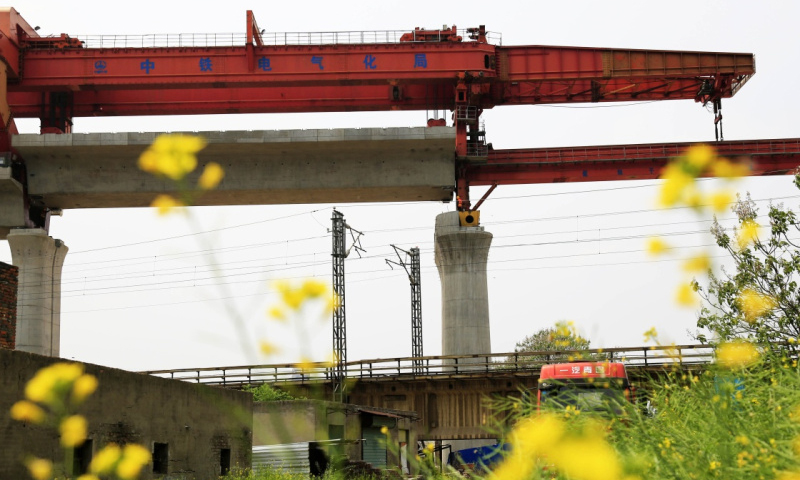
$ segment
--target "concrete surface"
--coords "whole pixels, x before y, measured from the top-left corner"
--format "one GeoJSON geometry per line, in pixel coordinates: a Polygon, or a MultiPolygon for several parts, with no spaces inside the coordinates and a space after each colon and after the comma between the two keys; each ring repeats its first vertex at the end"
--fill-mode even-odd
{"type": "MultiPolygon", "coordinates": [[[[216,161],[224,167],[226,175],[218,188],[197,198],[196,205],[224,205],[420,201],[446,201],[451,199],[455,178],[455,130],[451,127],[415,127],[409,128],[208,132],[187,132],[204,136],[209,145],[198,154],[198,170],[188,179],[194,185],[205,162],[216,161]]],[[[148,206],[157,194],[174,191],[173,184],[138,170],[137,157],[156,139],[157,133],[94,133],[90,134],[30,134],[13,136],[12,143],[27,165],[29,195],[41,197],[47,206],[53,208],[103,208],[148,206]]],[[[22,226],[15,222],[16,207],[0,215],[1,227],[22,226]]],[[[0,178],[0,195],[12,192],[14,185],[0,178]]]]}
{"type": "Polygon", "coordinates": [[[59,357],[60,347],[61,272],[68,248],[61,240],[53,239],[42,229],[14,229],[7,236],[12,256],[12,263],[19,268],[17,302],[16,349],[53,357],[59,357]]]}
{"type": "Polygon", "coordinates": [[[483,354],[491,352],[488,294],[486,267],[489,250],[493,236],[481,227],[460,227],[458,212],[448,212],[437,215],[435,227],[435,259],[441,282],[442,300],[442,355],[460,355],[483,354]]]}
{"type": "MultiPolygon", "coordinates": [[[[152,451],[154,442],[168,444],[168,475],[153,474],[153,463],[145,466],[138,478],[144,480],[159,478],[205,480],[219,479],[222,450],[229,450],[231,466],[249,467],[252,441],[252,394],[239,391],[210,387],[134,373],[97,365],[85,364],[85,371],[96,376],[100,386],[77,411],[88,420],[88,437],[92,442],[91,448],[93,456],[109,443],[137,443],[152,451]]],[[[28,454],[54,461],[58,466],[54,473],[57,478],[76,477],[69,463],[66,473],[62,467],[66,453],[59,443],[59,436],[54,427],[30,424],[12,420],[7,413],[13,403],[24,398],[25,383],[40,369],[60,360],[24,352],[0,349],[0,363],[3,372],[0,376],[0,411],[5,413],[0,416],[0,479],[19,479],[30,478],[21,460],[28,454]]]]}
{"type": "Polygon", "coordinates": [[[23,192],[23,187],[19,182],[12,177],[12,171],[11,167],[5,166],[0,166],[0,239],[5,239],[9,231],[10,227],[23,227],[26,226],[23,192]]]}

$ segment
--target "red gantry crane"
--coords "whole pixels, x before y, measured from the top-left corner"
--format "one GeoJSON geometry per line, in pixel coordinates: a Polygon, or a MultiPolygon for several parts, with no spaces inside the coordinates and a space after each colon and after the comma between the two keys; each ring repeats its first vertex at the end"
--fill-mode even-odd
{"type": "MultiPolygon", "coordinates": [[[[482,26],[461,32],[454,27],[437,30],[416,29],[398,36],[393,32],[345,32],[294,37],[290,34],[263,36],[249,10],[244,44],[227,46],[216,35],[164,38],[178,43],[172,46],[156,46],[157,37],[88,37],[79,39],[70,36],[42,37],[12,8],[0,9],[0,55],[6,66],[0,80],[7,90],[0,98],[0,112],[5,135],[0,135],[0,151],[9,151],[15,118],[40,118],[42,133],[68,133],[74,117],[105,116],[411,110],[450,111],[456,131],[455,160],[458,166],[454,186],[461,210],[471,210],[468,186],[553,182],[657,178],[664,161],[685,149],[682,144],[523,150],[493,150],[487,143],[479,122],[482,110],[508,105],[688,99],[712,105],[721,121],[721,99],[733,96],[756,71],[753,54],[539,46],[504,46],[492,44],[492,35],[482,26]]],[[[788,171],[795,167],[798,140],[720,143],[720,154],[756,154],[764,163],[756,163],[753,175],[788,171]]],[[[431,119],[428,125],[445,125],[445,119],[431,119]]]]}

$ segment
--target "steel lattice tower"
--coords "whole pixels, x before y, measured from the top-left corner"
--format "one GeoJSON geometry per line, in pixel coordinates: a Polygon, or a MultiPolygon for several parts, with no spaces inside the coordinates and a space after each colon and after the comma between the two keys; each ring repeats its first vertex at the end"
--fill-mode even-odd
{"type": "MultiPolygon", "coordinates": [[[[421,288],[420,253],[418,247],[413,248],[409,251],[404,250],[394,245],[391,245],[394,249],[398,257],[398,261],[386,259],[387,264],[400,266],[404,268],[408,276],[411,287],[411,315],[412,337],[412,357],[423,357],[422,325],[421,288]],[[399,253],[402,252],[410,258],[410,266],[405,262],[403,257],[399,253]]],[[[422,373],[422,360],[415,360],[413,362],[413,369],[415,373],[422,373]]]]}
{"type": "Polygon", "coordinates": [[[345,223],[343,213],[334,210],[332,216],[332,278],[334,299],[332,316],[333,320],[333,341],[334,363],[332,373],[333,401],[344,402],[345,376],[345,364],[347,360],[346,339],[345,294],[345,275],[344,262],[347,255],[345,244],[345,223]]]}
{"type": "MultiPolygon", "coordinates": [[[[421,295],[420,251],[418,247],[410,249],[411,267],[410,277],[411,289],[411,312],[412,334],[412,357],[423,357],[423,351],[422,320],[421,295]]],[[[422,367],[422,360],[416,359],[413,361],[415,373],[421,373],[422,367]]]]}

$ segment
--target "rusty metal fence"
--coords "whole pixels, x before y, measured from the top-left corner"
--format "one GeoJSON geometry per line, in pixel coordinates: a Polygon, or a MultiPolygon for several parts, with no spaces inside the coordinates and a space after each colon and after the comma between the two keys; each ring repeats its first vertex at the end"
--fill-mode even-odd
{"type": "MultiPolygon", "coordinates": [[[[713,361],[714,349],[711,345],[690,345],[652,346],[587,350],[581,351],[546,351],[501,353],[455,356],[432,356],[361,360],[347,362],[345,366],[346,378],[370,381],[385,381],[441,378],[478,377],[489,375],[537,375],[543,364],[576,361],[609,361],[622,362],[630,369],[658,369],[670,367],[685,368],[701,368],[713,361]]],[[[158,370],[140,372],[148,375],[210,385],[236,387],[248,384],[273,383],[295,384],[318,383],[329,383],[332,379],[332,365],[328,363],[307,363],[303,364],[278,364],[158,370]]]]}

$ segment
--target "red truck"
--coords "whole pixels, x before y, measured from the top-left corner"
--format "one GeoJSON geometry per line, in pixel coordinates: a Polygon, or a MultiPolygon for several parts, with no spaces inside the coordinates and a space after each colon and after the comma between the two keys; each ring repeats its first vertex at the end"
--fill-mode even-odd
{"type": "Polygon", "coordinates": [[[611,362],[574,362],[572,363],[550,364],[542,366],[538,385],[537,400],[538,407],[554,406],[558,408],[573,407],[579,410],[605,412],[616,415],[623,413],[623,407],[634,400],[633,388],[629,381],[624,364],[611,362]]]}

